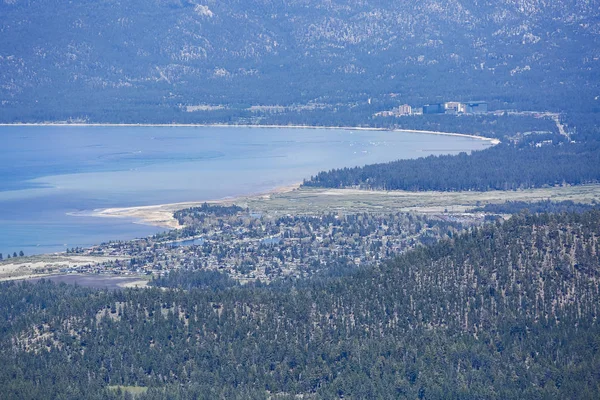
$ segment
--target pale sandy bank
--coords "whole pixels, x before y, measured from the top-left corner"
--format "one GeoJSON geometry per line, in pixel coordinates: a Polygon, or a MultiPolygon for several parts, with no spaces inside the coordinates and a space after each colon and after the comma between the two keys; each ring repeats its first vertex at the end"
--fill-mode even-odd
{"type": "Polygon", "coordinates": [[[500,140],[476,135],[437,131],[381,128],[371,127],[341,126],[324,126],[302,125],[260,125],[238,124],[179,124],[175,123],[165,124],[138,124],[116,123],[79,123],[57,122],[43,122],[41,123],[0,123],[0,126],[92,126],[98,126],[137,127],[208,127],[225,128],[229,127],[252,128],[260,128],[279,129],[283,128],[304,129],[325,129],[348,130],[380,131],[401,132],[412,132],[417,133],[464,137],[477,139],[487,141],[494,145],[499,144],[500,140]]]}
{"type": "Polygon", "coordinates": [[[94,265],[108,261],[119,259],[124,259],[124,257],[108,257],[80,255],[69,255],[65,253],[47,254],[16,258],[0,262],[0,281],[4,280],[25,279],[25,278],[38,277],[57,273],[62,269],[66,269],[81,266],[94,265]]]}
{"type": "Polygon", "coordinates": [[[173,203],[147,206],[116,208],[101,209],[95,210],[89,215],[94,217],[123,218],[133,219],[137,223],[172,229],[182,228],[173,216],[174,212],[182,209],[200,206],[204,203],[213,204],[230,204],[234,203],[238,204],[243,203],[251,199],[269,198],[271,195],[278,194],[287,193],[299,188],[301,183],[294,183],[294,184],[278,187],[268,191],[244,196],[226,198],[218,200],[173,203]]]}

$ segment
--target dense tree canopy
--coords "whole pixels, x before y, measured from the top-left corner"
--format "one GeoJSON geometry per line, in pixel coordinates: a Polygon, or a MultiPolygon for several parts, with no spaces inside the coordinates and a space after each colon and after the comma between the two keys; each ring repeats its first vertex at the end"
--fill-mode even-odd
{"type": "Polygon", "coordinates": [[[573,212],[583,212],[595,209],[600,207],[597,203],[591,204],[577,203],[571,200],[556,202],[549,200],[547,200],[536,202],[514,201],[507,201],[503,203],[493,203],[485,204],[484,206],[471,209],[470,212],[481,212],[499,214],[513,214],[522,212],[537,213],[550,213],[573,212]]]}
{"type": "Polygon", "coordinates": [[[320,173],[304,182],[304,186],[337,188],[356,187],[383,190],[429,190],[450,191],[473,190],[479,191],[498,190],[511,190],[568,184],[573,185],[600,181],[600,142],[583,143],[536,146],[515,146],[508,144],[501,144],[489,149],[468,154],[433,156],[411,160],[400,160],[388,163],[376,164],[360,167],[337,169],[320,173]]]}
{"type": "Polygon", "coordinates": [[[213,290],[202,285],[202,289],[98,291],[49,282],[29,283],[3,283],[0,287],[0,383],[5,398],[118,398],[124,396],[115,386],[150,388],[138,398],[265,398],[277,394],[291,397],[298,394],[316,398],[595,398],[600,395],[600,331],[597,320],[599,309],[598,294],[600,213],[593,211],[587,213],[531,216],[521,215],[408,253],[390,261],[345,277],[284,284],[235,286],[213,290]]]}

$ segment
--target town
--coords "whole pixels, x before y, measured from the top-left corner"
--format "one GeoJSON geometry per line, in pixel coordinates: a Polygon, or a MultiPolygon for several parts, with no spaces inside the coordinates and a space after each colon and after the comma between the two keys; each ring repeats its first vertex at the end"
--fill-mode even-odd
{"type": "Polygon", "coordinates": [[[391,117],[395,117],[415,115],[434,114],[448,114],[452,115],[473,114],[483,114],[488,112],[488,106],[487,102],[481,101],[471,101],[463,103],[456,101],[451,101],[449,102],[429,104],[414,108],[407,104],[401,105],[391,110],[378,112],[373,116],[391,117]]]}
{"type": "Polygon", "coordinates": [[[299,216],[260,215],[236,206],[203,205],[205,206],[178,211],[175,216],[185,227],[146,238],[122,242],[112,242],[86,249],[69,249],[68,254],[111,258],[103,263],[65,267],[53,273],[90,273],[106,275],[150,275],[156,277],[167,275],[170,271],[183,270],[219,271],[242,283],[252,281],[270,282],[277,279],[308,277],[316,275],[336,275],[348,273],[360,267],[366,267],[420,245],[453,236],[468,226],[481,223],[479,219],[458,221],[450,216],[427,217],[420,215],[400,212],[376,213],[339,213],[325,212],[299,216]]]}

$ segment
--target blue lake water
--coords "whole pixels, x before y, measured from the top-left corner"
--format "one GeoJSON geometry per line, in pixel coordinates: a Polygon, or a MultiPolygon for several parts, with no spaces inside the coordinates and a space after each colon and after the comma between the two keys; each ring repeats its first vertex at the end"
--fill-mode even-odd
{"type": "Polygon", "coordinates": [[[129,239],[148,235],[164,230],[121,219],[100,218],[68,215],[101,208],[134,206],[186,201],[202,201],[265,191],[283,185],[299,182],[322,170],[438,154],[482,149],[490,146],[489,142],[471,138],[402,132],[324,129],[217,127],[115,127],[49,126],[0,126],[3,144],[0,148],[0,251],[4,254],[22,250],[27,254],[63,251],[68,247],[87,246],[114,239],[129,239]]]}

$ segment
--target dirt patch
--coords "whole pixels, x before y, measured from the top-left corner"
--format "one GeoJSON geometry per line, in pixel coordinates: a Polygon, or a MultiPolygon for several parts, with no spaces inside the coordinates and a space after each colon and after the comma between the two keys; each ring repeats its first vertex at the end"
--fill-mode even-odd
{"type": "Polygon", "coordinates": [[[123,277],[119,276],[90,275],[82,274],[68,274],[66,275],[55,275],[30,279],[27,281],[36,282],[45,279],[58,283],[74,284],[95,289],[106,289],[115,290],[130,287],[147,287],[148,280],[141,279],[140,276],[123,277]]]}
{"type": "Polygon", "coordinates": [[[123,257],[105,257],[89,256],[67,255],[65,252],[60,254],[56,254],[38,255],[26,257],[22,257],[6,260],[0,262],[0,281],[5,280],[23,279],[29,277],[60,273],[63,270],[81,266],[94,265],[108,261],[113,261],[119,259],[126,259],[123,257]]]}

